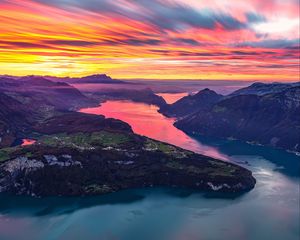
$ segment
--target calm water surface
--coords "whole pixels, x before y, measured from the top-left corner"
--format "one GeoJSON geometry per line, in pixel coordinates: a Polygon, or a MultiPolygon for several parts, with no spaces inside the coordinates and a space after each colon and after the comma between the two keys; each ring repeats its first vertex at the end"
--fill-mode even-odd
{"type": "Polygon", "coordinates": [[[174,94],[166,93],[155,93],[158,95],[164,98],[167,103],[170,104],[171,104],[184,97],[188,95],[188,93],[184,92],[180,93],[172,93],[174,94]]]}
{"type": "Polygon", "coordinates": [[[255,189],[239,197],[221,198],[213,197],[203,193],[180,189],[168,189],[162,188],[129,190],[103,196],[80,198],[52,198],[34,199],[27,197],[15,197],[0,195],[0,240],[21,239],[43,239],[48,240],[63,239],[132,240],[213,240],[218,239],[227,240],[258,240],[263,239],[294,240],[299,239],[300,233],[299,226],[300,222],[299,209],[299,157],[284,151],[258,146],[253,146],[235,141],[228,141],[205,138],[190,137],[172,126],[174,120],[165,118],[156,111],[156,107],[142,104],[120,101],[110,101],[97,108],[83,109],[82,112],[86,112],[100,114],[121,119],[129,123],[137,133],[170,143],[228,161],[232,161],[251,169],[258,182],[255,189]]]}

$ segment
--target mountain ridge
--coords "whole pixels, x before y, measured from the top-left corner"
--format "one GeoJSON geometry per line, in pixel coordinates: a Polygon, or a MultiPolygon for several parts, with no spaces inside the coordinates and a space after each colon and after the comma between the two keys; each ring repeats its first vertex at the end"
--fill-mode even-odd
{"type": "Polygon", "coordinates": [[[294,151],[300,151],[300,86],[286,88],[280,92],[269,93],[264,95],[252,94],[244,94],[228,97],[218,102],[208,111],[200,111],[177,120],[174,125],[185,132],[192,134],[197,134],[225,138],[234,138],[250,142],[282,148],[294,151]]]}
{"type": "Polygon", "coordinates": [[[214,104],[219,101],[223,98],[223,95],[218,94],[214,91],[211,90],[207,88],[204,89],[199,91],[195,94],[186,96],[180,99],[174,103],[163,106],[158,111],[168,117],[175,117],[180,118],[197,112],[202,110],[203,111],[209,109],[214,104]]]}

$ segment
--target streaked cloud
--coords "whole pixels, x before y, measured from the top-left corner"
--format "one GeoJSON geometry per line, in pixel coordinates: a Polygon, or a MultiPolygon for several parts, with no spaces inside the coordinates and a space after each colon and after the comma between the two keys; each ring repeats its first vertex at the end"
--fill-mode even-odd
{"type": "Polygon", "coordinates": [[[77,47],[84,46],[90,46],[98,44],[95,42],[84,41],[78,40],[44,40],[43,43],[48,44],[54,45],[69,46],[79,46],[77,47]]]}
{"type": "Polygon", "coordinates": [[[4,73],[21,75],[30,74],[82,75],[99,72],[104,72],[118,78],[158,78],[242,79],[297,80],[299,72],[299,17],[299,1],[291,0],[282,1],[272,0],[262,1],[258,0],[238,1],[212,0],[208,1],[190,0],[72,0],[30,0],[26,1],[10,0],[1,0],[0,5],[0,68],[0,74],[4,73]]]}

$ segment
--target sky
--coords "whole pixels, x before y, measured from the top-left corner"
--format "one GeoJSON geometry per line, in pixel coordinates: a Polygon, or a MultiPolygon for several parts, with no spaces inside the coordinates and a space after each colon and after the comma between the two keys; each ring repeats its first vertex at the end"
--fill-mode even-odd
{"type": "Polygon", "coordinates": [[[23,75],[35,74],[39,75],[78,76],[100,73],[105,73],[114,78],[123,79],[197,79],[240,80],[299,81],[299,0],[0,0],[0,74],[23,75]]]}

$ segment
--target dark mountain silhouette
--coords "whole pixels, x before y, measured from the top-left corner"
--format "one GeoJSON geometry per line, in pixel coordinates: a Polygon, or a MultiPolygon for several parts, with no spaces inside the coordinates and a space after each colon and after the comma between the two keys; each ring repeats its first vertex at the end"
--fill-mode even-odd
{"type": "Polygon", "coordinates": [[[204,111],[210,109],[216,102],[220,101],[223,97],[222,95],[218,94],[215,92],[206,88],[206,89],[200,91],[194,95],[185,96],[174,103],[172,104],[166,105],[160,108],[159,112],[160,112],[169,117],[176,117],[178,118],[186,116],[195,113],[199,111],[204,111]]]}
{"type": "Polygon", "coordinates": [[[283,148],[295,151],[300,151],[300,87],[291,87],[280,92],[262,95],[263,96],[251,94],[234,96],[223,100],[217,103],[209,111],[199,111],[176,122],[175,126],[189,133],[226,138],[230,137],[246,141],[283,148]]]}
{"type": "Polygon", "coordinates": [[[147,89],[134,90],[136,89],[129,90],[131,89],[110,89],[102,90],[101,92],[91,93],[88,94],[99,101],[103,102],[107,100],[129,100],[135,102],[144,103],[152,105],[155,105],[162,108],[163,107],[167,104],[163,97],[157,95],[149,88],[145,88],[147,89]]]}

